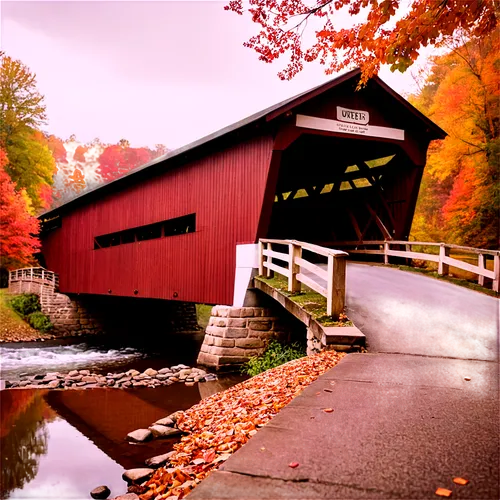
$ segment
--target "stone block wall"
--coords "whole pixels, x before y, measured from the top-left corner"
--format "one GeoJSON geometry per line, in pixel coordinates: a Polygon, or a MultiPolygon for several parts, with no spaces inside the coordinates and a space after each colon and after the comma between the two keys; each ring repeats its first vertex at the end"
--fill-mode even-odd
{"type": "Polygon", "coordinates": [[[234,369],[238,366],[248,361],[250,357],[262,354],[269,339],[273,338],[286,339],[290,332],[287,324],[270,309],[262,307],[245,307],[215,306],[212,310],[205,336],[198,358],[198,364],[218,369],[234,369]]]}
{"type": "Polygon", "coordinates": [[[65,336],[84,335],[102,333],[103,329],[102,325],[98,317],[88,311],[83,302],[78,300],[72,299],[66,295],[58,293],[43,293],[40,298],[42,312],[48,316],[54,326],[52,333],[58,337],[65,336]]]}

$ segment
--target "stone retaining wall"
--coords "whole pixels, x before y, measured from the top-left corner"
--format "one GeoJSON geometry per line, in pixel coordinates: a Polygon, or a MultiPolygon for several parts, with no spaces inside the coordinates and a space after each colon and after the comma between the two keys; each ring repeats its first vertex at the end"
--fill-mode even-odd
{"type": "Polygon", "coordinates": [[[52,333],[59,337],[64,336],[84,335],[102,333],[103,328],[99,317],[89,311],[85,306],[84,301],[72,299],[66,295],[58,293],[45,293],[40,296],[40,300],[42,312],[48,316],[54,326],[52,333]]]}
{"type": "Polygon", "coordinates": [[[270,309],[261,307],[243,307],[215,306],[212,310],[205,336],[198,358],[198,364],[219,369],[234,368],[248,361],[250,357],[262,354],[268,340],[272,338],[286,339],[289,335],[289,326],[270,309]]]}

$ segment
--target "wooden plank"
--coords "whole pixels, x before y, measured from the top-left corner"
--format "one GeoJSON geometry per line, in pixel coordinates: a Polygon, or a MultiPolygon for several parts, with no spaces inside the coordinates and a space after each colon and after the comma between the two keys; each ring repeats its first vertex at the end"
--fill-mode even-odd
{"type": "Polygon", "coordinates": [[[327,289],[323,287],[316,282],[310,278],[306,276],[301,273],[300,273],[298,274],[297,275],[297,280],[299,281],[313,290],[325,297],[327,296],[327,289]]]}
{"type": "Polygon", "coordinates": [[[288,266],[289,270],[288,291],[293,292],[301,292],[301,283],[297,280],[297,276],[300,272],[300,268],[298,264],[297,265],[297,260],[301,260],[302,249],[299,245],[293,244],[289,244],[289,261],[288,266]]]}
{"type": "Polygon", "coordinates": [[[349,250],[349,253],[358,254],[369,254],[380,255],[384,255],[384,250],[365,250],[361,249],[363,250],[349,250]]]}
{"type": "Polygon", "coordinates": [[[274,271],[286,277],[290,276],[289,275],[289,271],[288,269],[269,262],[264,262],[264,266],[271,271],[274,271]]]}
{"type": "Polygon", "coordinates": [[[496,255],[500,255],[500,251],[498,250],[491,250],[476,248],[469,247],[451,244],[446,244],[447,247],[451,249],[464,251],[466,252],[478,254],[482,254],[495,256],[496,255]]]}
{"type": "Polygon", "coordinates": [[[412,245],[427,246],[440,246],[441,244],[442,243],[426,242],[411,241],[397,240],[391,240],[390,245],[394,244],[409,245],[414,246],[412,245]]]}
{"type": "Polygon", "coordinates": [[[449,254],[449,249],[444,245],[440,245],[439,253],[438,268],[438,274],[441,275],[448,275],[449,273],[449,267],[445,262],[445,258],[450,255],[449,254]]]}
{"type": "Polygon", "coordinates": [[[271,250],[264,249],[263,251],[263,255],[266,256],[270,257],[275,258],[282,261],[287,262],[289,261],[289,254],[287,253],[278,252],[271,250]]]}
{"type": "Polygon", "coordinates": [[[345,304],[346,258],[334,258],[329,255],[329,273],[327,305],[327,314],[336,318],[343,312],[345,304]]]}
{"type": "Polygon", "coordinates": [[[485,258],[484,254],[479,254],[478,259],[478,266],[480,270],[478,277],[478,283],[480,286],[484,286],[484,279],[485,277],[483,273],[484,273],[485,267],[485,258]]]}
{"type": "Polygon", "coordinates": [[[494,257],[494,275],[492,287],[494,291],[499,292],[500,286],[500,256],[498,255],[494,257]]]}
{"type": "Polygon", "coordinates": [[[383,235],[387,240],[391,240],[392,236],[378,215],[375,211],[369,204],[369,203],[365,202],[365,204],[376,223],[383,235]]]}
{"type": "Polygon", "coordinates": [[[302,268],[303,268],[313,273],[313,274],[326,281],[328,280],[328,275],[327,271],[316,265],[307,261],[302,258],[296,258],[295,263],[302,268]]]}
{"type": "Polygon", "coordinates": [[[390,256],[393,256],[407,258],[426,260],[434,262],[439,262],[439,256],[437,255],[423,253],[417,252],[411,252],[392,250],[390,250],[386,253],[390,256]]]}
{"type": "Polygon", "coordinates": [[[264,243],[269,243],[274,244],[272,243],[279,244],[283,244],[285,245],[289,243],[290,242],[289,240],[271,239],[262,238],[258,241],[260,241],[264,243]]]}
{"type": "Polygon", "coordinates": [[[312,244],[305,242],[294,240],[289,240],[290,243],[294,243],[300,245],[304,249],[317,253],[320,255],[327,256],[331,255],[336,256],[347,256],[348,254],[344,251],[326,248],[318,245],[312,244]]]}
{"type": "Polygon", "coordinates": [[[264,242],[260,239],[258,244],[259,260],[259,274],[260,276],[264,276],[265,269],[264,268],[264,260],[265,262],[264,253],[264,242]]]}
{"type": "Polygon", "coordinates": [[[484,276],[491,279],[495,279],[495,275],[494,271],[491,271],[486,269],[482,270],[477,266],[470,264],[466,262],[449,257],[446,257],[444,261],[447,264],[451,266],[471,272],[475,274],[479,274],[480,273],[484,276]]]}

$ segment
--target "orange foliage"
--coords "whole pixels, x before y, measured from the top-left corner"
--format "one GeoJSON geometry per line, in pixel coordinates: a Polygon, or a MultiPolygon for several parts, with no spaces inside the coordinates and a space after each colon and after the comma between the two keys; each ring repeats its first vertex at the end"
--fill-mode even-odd
{"type": "MultiPolygon", "coordinates": [[[[286,53],[290,55],[290,62],[279,75],[281,79],[289,79],[302,70],[304,63],[318,60],[326,67],[327,74],[355,66],[362,67],[362,83],[378,72],[381,64],[389,64],[392,71],[398,70],[404,72],[415,60],[424,46],[438,44],[460,30],[469,30],[472,36],[483,36],[493,31],[497,24],[496,0],[411,0],[407,8],[400,0],[321,0],[312,3],[305,0],[252,0],[248,9],[252,21],[258,24],[260,31],[244,45],[257,51],[260,60],[271,63],[286,53]],[[314,40],[307,49],[303,47],[302,35],[308,23],[316,28],[314,40]],[[339,17],[339,13],[347,13],[353,17],[351,27],[342,29],[335,22],[339,17]]],[[[243,14],[246,3],[242,0],[230,0],[225,9],[243,14]]]]}
{"type": "Polygon", "coordinates": [[[14,184],[5,170],[8,160],[5,151],[0,150],[0,264],[8,269],[31,264],[33,260],[33,255],[40,247],[40,242],[35,236],[39,231],[39,221],[29,213],[29,199],[24,190],[17,192],[14,184]]]}

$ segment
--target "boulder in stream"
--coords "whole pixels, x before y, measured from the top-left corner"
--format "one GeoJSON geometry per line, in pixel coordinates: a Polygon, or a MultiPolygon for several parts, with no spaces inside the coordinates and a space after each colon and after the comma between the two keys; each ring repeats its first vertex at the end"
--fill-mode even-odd
{"type": "Polygon", "coordinates": [[[138,468],[134,469],[127,470],[123,473],[122,478],[129,483],[140,483],[150,478],[155,471],[154,469],[150,468],[138,468]]]}
{"type": "Polygon", "coordinates": [[[110,490],[107,486],[103,485],[95,488],[90,492],[90,496],[95,499],[107,499],[110,494],[110,490]]]}
{"type": "Polygon", "coordinates": [[[179,429],[165,426],[156,424],[149,427],[149,429],[155,438],[168,438],[183,434],[179,429]]]}
{"type": "Polygon", "coordinates": [[[138,429],[134,431],[127,434],[127,440],[134,442],[145,442],[150,440],[153,436],[152,432],[148,429],[138,429]]]}

